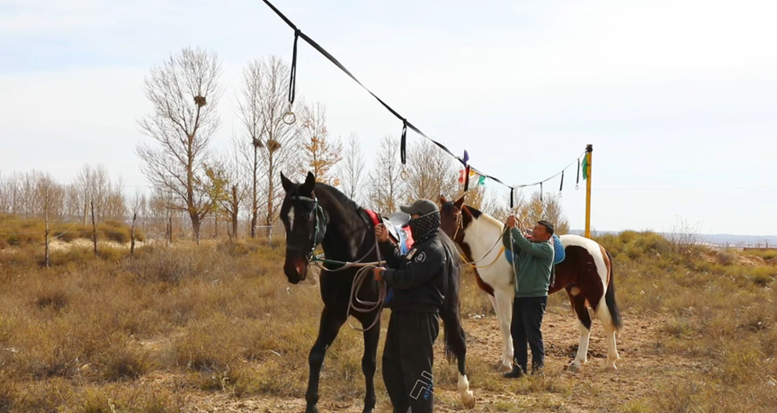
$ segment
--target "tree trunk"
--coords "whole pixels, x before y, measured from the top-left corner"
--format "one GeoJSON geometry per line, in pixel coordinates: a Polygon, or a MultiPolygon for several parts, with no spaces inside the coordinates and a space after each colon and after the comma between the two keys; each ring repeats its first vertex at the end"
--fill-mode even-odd
{"type": "Polygon", "coordinates": [[[256,239],[256,229],[258,217],[258,184],[257,180],[258,164],[258,147],[254,144],[254,155],[252,191],[252,205],[251,226],[250,235],[252,239],[256,239]]]}
{"type": "Polygon", "coordinates": [[[232,209],[231,213],[232,233],[233,238],[237,240],[238,238],[238,223],[239,207],[239,203],[237,191],[237,186],[232,186],[232,209]]]}
{"type": "Polygon", "coordinates": [[[192,230],[194,238],[194,242],[196,242],[198,246],[199,244],[200,246],[200,229],[202,226],[202,221],[200,221],[200,217],[195,213],[191,214],[192,222],[192,230]]]}
{"type": "Polygon", "coordinates": [[[271,151],[269,155],[268,184],[268,190],[267,215],[265,224],[268,226],[268,242],[271,247],[272,245],[272,224],[274,212],[273,210],[274,196],[274,182],[273,178],[274,172],[273,155],[271,151]]]}

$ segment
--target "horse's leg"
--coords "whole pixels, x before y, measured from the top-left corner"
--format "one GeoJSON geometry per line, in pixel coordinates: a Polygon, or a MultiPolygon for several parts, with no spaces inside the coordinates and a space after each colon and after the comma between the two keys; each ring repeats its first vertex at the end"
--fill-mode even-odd
{"type": "Polygon", "coordinates": [[[514,292],[511,286],[510,292],[497,289],[495,291],[496,313],[502,335],[503,343],[503,351],[501,363],[498,369],[499,372],[507,372],[512,370],[512,366],[514,354],[514,349],[510,330],[512,315],[512,304],[514,292]]]}
{"type": "MultiPolygon", "coordinates": [[[[378,321],[371,329],[363,332],[364,344],[364,352],[362,360],[362,369],[365,377],[366,387],[363,413],[371,413],[375,407],[376,399],[374,384],[374,377],[376,370],[376,363],[377,351],[380,335],[380,321],[378,321]]],[[[367,328],[371,324],[375,317],[380,317],[382,313],[369,313],[366,317],[362,317],[361,321],[363,328],[367,328]]]]}
{"type": "Polygon", "coordinates": [[[469,388],[469,383],[466,371],[466,338],[463,330],[458,312],[454,309],[447,309],[443,308],[439,313],[444,323],[445,329],[445,341],[446,349],[449,349],[457,357],[458,377],[459,377],[457,386],[460,393],[462,402],[466,408],[471,408],[475,406],[476,400],[473,393],[469,388]]]}
{"type": "Polygon", "coordinates": [[[589,312],[586,303],[586,298],[577,287],[571,287],[568,291],[580,324],[580,338],[576,357],[568,368],[569,372],[578,372],[581,366],[587,362],[587,355],[590,336],[591,320],[589,312]]]}
{"type": "MultiPolygon", "coordinates": [[[[501,322],[499,309],[498,304],[494,295],[486,293],[487,296],[494,310],[494,314],[496,315],[497,319],[500,324],[500,329],[501,327],[501,322]]],[[[497,361],[497,367],[495,367],[501,371],[504,357],[505,357],[505,352],[503,347],[503,352],[502,357],[498,363],[497,361]]]]}
{"type": "Polygon", "coordinates": [[[613,323],[612,317],[608,308],[604,300],[601,300],[598,306],[597,313],[598,317],[602,323],[605,330],[608,353],[608,359],[604,370],[608,372],[613,372],[617,370],[615,363],[619,358],[616,341],[616,328],[613,323]]]}
{"type": "Polygon", "coordinates": [[[318,410],[316,406],[319,398],[318,392],[320,372],[325,356],[327,348],[332,344],[345,320],[345,314],[325,306],[322,312],[320,323],[318,336],[315,343],[310,351],[309,358],[310,373],[308,387],[306,394],[306,403],[307,401],[306,413],[317,413],[318,410]]]}

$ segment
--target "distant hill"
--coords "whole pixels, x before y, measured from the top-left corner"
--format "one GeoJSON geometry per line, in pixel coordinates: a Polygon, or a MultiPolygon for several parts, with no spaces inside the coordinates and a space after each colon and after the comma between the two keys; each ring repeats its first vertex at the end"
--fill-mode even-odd
{"type": "MultiPolygon", "coordinates": [[[[754,246],[764,246],[777,247],[777,236],[734,235],[730,234],[698,234],[700,242],[718,245],[745,246],[745,245],[754,246]]],[[[674,237],[682,236],[680,234],[664,233],[659,234],[671,239],[674,237]]],[[[594,231],[598,234],[616,234],[621,231],[594,231]]],[[[582,230],[570,230],[570,233],[581,235],[585,232],[582,230]]]]}

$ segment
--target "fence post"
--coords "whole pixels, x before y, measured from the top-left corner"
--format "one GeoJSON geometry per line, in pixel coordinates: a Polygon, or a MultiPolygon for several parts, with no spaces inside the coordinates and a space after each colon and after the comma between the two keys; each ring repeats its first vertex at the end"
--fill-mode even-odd
{"type": "Polygon", "coordinates": [[[586,164],[586,174],[583,176],[586,176],[586,209],[585,232],[585,237],[590,238],[590,225],[591,203],[591,181],[592,159],[592,150],[593,152],[592,144],[588,144],[586,147],[586,155],[587,160],[586,164]]]}
{"type": "Polygon", "coordinates": [[[94,205],[93,201],[90,201],[91,207],[91,215],[93,227],[93,238],[94,252],[95,256],[98,256],[97,237],[96,225],[94,209],[94,205]]]}

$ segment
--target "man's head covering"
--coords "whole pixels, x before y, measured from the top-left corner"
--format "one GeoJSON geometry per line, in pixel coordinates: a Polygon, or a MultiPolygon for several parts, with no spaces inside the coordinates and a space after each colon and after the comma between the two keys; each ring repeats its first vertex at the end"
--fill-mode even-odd
{"type": "Polygon", "coordinates": [[[419,199],[409,206],[400,206],[400,209],[404,212],[411,215],[419,215],[418,218],[411,219],[408,223],[414,239],[418,244],[436,236],[440,227],[441,219],[437,205],[431,201],[423,199],[419,199]]]}
{"type": "Polygon", "coordinates": [[[412,215],[416,214],[422,216],[435,212],[439,212],[437,205],[433,202],[429,200],[423,199],[419,199],[411,205],[406,205],[400,206],[400,210],[408,214],[412,215]]]}

